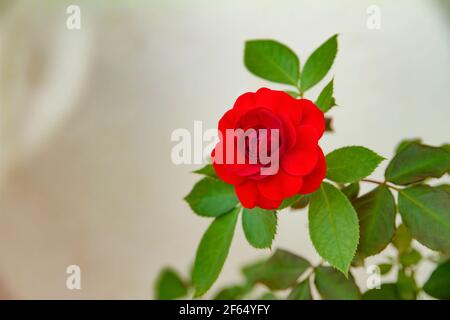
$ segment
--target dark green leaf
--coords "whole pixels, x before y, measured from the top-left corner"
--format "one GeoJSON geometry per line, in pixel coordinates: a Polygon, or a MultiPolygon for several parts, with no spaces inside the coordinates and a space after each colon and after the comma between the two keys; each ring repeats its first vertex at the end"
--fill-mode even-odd
{"type": "Polygon", "coordinates": [[[243,212],[242,221],[244,232],[246,237],[248,241],[253,247],[258,248],[270,248],[276,233],[277,223],[277,216],[275,211],[271,211],[258,208],[250,209],[246,209],[244,208],[243,212]]]}
{"type": "Polygon", "coordinates": [[[402,300],[415,300],[417,295],[417,287],[414,278],[411,276],[406,275],[404,271],[400,270],[398,274],[397,285],[397,290],[399,295],[402,300]]]}
{"type": "Polygon", "coordinates": [[[396,247],[400,254],[410,249],[412,238],[410,233],[404,224],[401,224],[397,229],[394,236],[393,241],[392,241],[394,246],[396,247]]]}
{"type": "Polygon", "coordinates": [[[397,285],[394,283],[386,283],[381,285],[380,289],[375,288],[367,291],[362,296],[363,300],[399,300],[401,299],[399,294],[397,290],[397,285]]]}
{"type": "Polygon", "coordinates": [[[380,185],[369,193],[357,199],[353,203],[354,207],[358,214],[360,229],[360,239],[358,248],[358,252],[361,256],[366,257],[371,256],[380,252],[391,242],[395,232],[395,225],[396,207],[394,197],[386,185],[380,185]]]}
{"type": "Polygon", "coordinates": [[[426,293],[435,298],[445,300],[450,300],[450,259],[438,266],[432,273],[430,277],[426,282],[423,288],[426,293]]]}
{"type": "Polygon", "coordinates": [[[385,172],[385,178],[389,181],[399,185],[405,185],[418,182],[430,177],[440,178],[450,167],[450,152],[440,148],[422,145],[415,143],[411,143],[400,150],[400,151],[390,162],[385,172]]]}
{"type": "Polygon", "coordinates": [[[333,132],[334,130],[332,125],[333,123],[333,119],[329,117],[325,117],[325,131],[328,132],[333,132]]]}
{"type": "Polygon", "coordinates": [[[194,173],[207,176],[214,178],[217,178],[217,176],[214,168],[212,164],[208,164],[202,168],[199,169],[192,172],[194,173]]]}
{"type": "Polygon", "coordinates": [[[450,193],[450,184],[442,184],[435,187],[439,189],[440,189],[448,193],[450,193]]]}
{"type": "Polygon", "coordinates": [[[262,294],[258,300],[278,300],[278,298],[274,293],[270,292],[265,292],[267,293],[262,294]]]}
{"type": "Polygon", "coordinates": [[[378,155],[374,152],[364,147],[358,146],[351,146],[337,149],[333,151],[326,156],[327,170],[327,178],[339,183],[352,183],[364,178],[371,174],[384,158],[378,155]]]}
{"type": "Polygon", "coordinates": [[[198,297],[202,295],[210,288],[217,278],[223,266],[229,251],[235,228],[237,219],[240,209],[236,208],[230,212],[215,219],[211,224],[204,234],[198,247],[194,264],[193,275],[193,282],[195,286],[195,292],[194,296],[198,297]]]}
{"type": "Polygon", "coordinates": [[[238,202],[238,199],[235,193],[233,186],[220,180],[207,177],[205,177],[196,184],[191,192],[185,198],[192,210],[200,216],[211,217],[216,217],[228,212],[236,206],[238,202]]]}
{"type": "Polygon", "coordinates": [[[307,60],[301,73],[301,86],[302,92],[306,91],[313,86],[323,79],[330,69],[334,61],[337,51],[338,47],[337,42],[337,35],[334,35],[325,42],[317,49],[311,54],[307,60]]]}
{"type": "Polygon", "coordinates": [[[344,275],[333,268],[329,267],[321,267],[316,268],[315,275],[315,284],[319,293],[323,299],[328,300],[357,300],[361,299],[361,295],[359,290],[355,283],[351,274],[347,279],[344,275]]]}
{"type": "Polygon", "coordinates": [[[434,188],[426,185],[419,185],[399,190],[399,210],[401,214],[403,222],[406,226],[414,238],[431,249],[445,253],[450,253],[450,194],[438,188],[434,188]]]}
{"type": "Polygon", "coordinates": [[[383,264],[378,265],[378,266],[380,270],[381,275],[385,275],[389,273],[390,272],[392,268],[392,264],[385,263],[383,264]]]}
{"type": "Polygon", "coordinates": [[[410,249],[412,250],[402,253],[399,257],[400,263],[405,267],[407,267],[412,266],[418,264],[421,260],[422,258],[421,253],[414,249],[410,249]]]}
{"type": "Polygon", "coordinates": [[[332,79],[324,88],[321,92],[318,98],[315,103],[318,108],[324,113],[331,109],[332,107],[336,105],[336,102],[334,97],[333,96],[333,83],[334,79],[332,79]]]}
{"type": "Polygon", "coordinates": [[[327,261],[345,274],[347,273],[356,251],[359,237],[359,231],[357,214],[349,201],[344,194],[329,183],[322,183],[321,187],[313,195],[309,207],[309,229],[312,242],[319,254],[327,261]]]}
{"type": "Polygon", "coordinates": [[[408,146],[413,143],[419,144],[423,141],[419,138],[415,138],[417,139],[406,139],[401,141],[397,146],[395,150],[395,154],[397,154],[407,147],[408,146]]]}
{"type": "Polygon", "coordinates": [[[260,262],[244,268],[243,272],[250,283],[262,283],[272,290],[276,290],[285,289],[293,285],[301,274],[310,266],[309,262],[304,259],[285,250],[277,249],[271,258],[265,261],[260,262]]]}
{"type": "Polygon", "coordinates": [[[289,300],[313,300],[311,293],[311,289],[310,287],[309,280],[307,279],[302,282],[296,285],[292,291],[290,293],[287,298],[289,300]]]}
{"type": "Polygon", "coordinates": [[[292,50],[286,46],[274,40],[253,40],[245,42],[244,63],[248,70],[255,75],[274,82],[289,84],[297,86],[299,78],[299,73],[300,63],[298,58],[292,50]]]}
{"type": "Polygon", "coordinates": [[[302,198],[302,195],[298,194],[297,194],[293,196],[285,199],[283,201],[278,209],[279,210],[285,209],[286,208],[292,205],[298,201],[298,200],[302,198]]]}
{"type": "Polygon", "coordinates": [[[173,269],[169,268],[165,268],[160,273],[156,282],[156,286],[155,291],[156,295],[156,299],[161,300],[171,300],[181,298],[187,295],[187,286],[180,277],[173,269]]]}
{"type": "Polygon", "coordinates": [[[312,194],[307,194],[305,195],[301,195],[299,199],[291,205],[292,208],[297,209],[301,209],[307,207],[309,203],[312,196],[312,194]]]}
{"type": "Polygon", "coordinates": [[[247,288],[245,286],[235,285],[236,286],[232,286],[222,289],[214,298],[214,300],[238,300],[242,298],[247,292],[247,288]]]}
{"type": "Polygon", "coordinates": [[[354,183],[349,184],[340,190],[347,196],[348,199],[351,200],[355,199],[358,196],[360,188],[358,181],[354,183]]]}

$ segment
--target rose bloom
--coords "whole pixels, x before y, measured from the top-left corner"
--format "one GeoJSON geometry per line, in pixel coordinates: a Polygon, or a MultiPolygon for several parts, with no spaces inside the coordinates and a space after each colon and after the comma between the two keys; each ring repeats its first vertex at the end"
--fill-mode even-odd
{"type": "Polygon", "coordinates": [[[227,183],[233,184],[238,198],[245,208],[252,208],[256,206],[265,209],[277,209],[283,200],[296,194],[306,194],[314,192],[318,188],[325,177],[326,169],[325,157],[318,143],[325,130],[324,114],[310,100],[293,98],[285,92],[261,88],[255,93],[251,92],[245,93],[237,99],[232,109],[226,112],[220,120],[218,125],[220,141],[212,152],[212,163],[218,177],[227,183]],[[252,156],[251,144],[247,141],[242,150],[242,145],[236,142],[236,135],[229,140],[226,135],[241,128],[244,132],[253,128],[257,133],[261,129],[266,129],[270,134],[264,135],[258,134],[254,137],[258,146],[258,151],[264,149],[262,154],[267,153],[275,163],[268,163],[261,158],[259,152],[257,157],[252,156]],[[240,157],[248,161],[235,161],[240,157]],[[277,169],[263,171],[269,167],[277,169]],[[234,161],[229,161],[227,153],[230,157],[234,161]],[[270,133],[276,131],[277,136],[270,133]],[[273,138],[278,139],[275,144],[273,138]]]}

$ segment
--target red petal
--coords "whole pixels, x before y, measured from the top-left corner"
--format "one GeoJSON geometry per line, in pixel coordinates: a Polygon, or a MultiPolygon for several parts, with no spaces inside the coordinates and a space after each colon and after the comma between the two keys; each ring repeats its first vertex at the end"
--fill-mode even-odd
{"type": "Polygon", "coordinates": [[[325,124],[324,115],[322,111],[309,100],[305,99],[301,99],[299,102],[302,109],[302,114],[301,125],[309,125],[314,127],[319,135],[319,139],[322,136],[325,130],[325,124]]]}
{"type": "Polygon", "coordinates": [[[260,193],[265,197],[271,200],[281,200],[285,198],[290,197],[298,193],[302,185],[302,177],[290,175],[286,173],[280,169],[278,173],[274,176],[270,176],[258,182],[257,186],[260,193]]]}
{"type": "MultiPolygon", "coordinates": [[[[236,184],[241,183],[244,179],[233,172],[231,171],[229,166],[225,164],[221,164],[216,162],[215,159],[215,149],[214,149],[211,154],[212,162],[213,166],[218,177],[221,179],[225,182],[231,184],[236,184]]],[[[216,148],[221,147],[221,143],[220,143],[216,145],[216,148]]]]}
{"type": "Polygon", "coordinates": [[[320,186],[322,182],[326,175],[326,161],[323,152],[319,146],[318,149],[319,158],[316,166],[312,172],[303,178],[303,185],[300,190],[299,194],[306,194],[311,193],[317,190],[320,186]]]}
{"type": "Polygon", "coordinates": [[[318,157],[317,146],[317,132],[312,126],[299,126],[297,129],[297,142],[296,146],[284,155],[281,160],[281,166],[288,174],[299,176],[303,176],[311,172],[316,165],[318,157]]]}
{"type": "Polygon", "coordinates": [[[248,208],[250,209],[255,207],[258,196],[257,188],[256,187],[256,183],[252,181],[247,181],[243,183],[238,185],[235,185],[235,191],[237,196],[243,207],[248,208]]]}
{"type": "Polygon", "coordinates": [[[266,198],[260,194],[258,197],[258,200],[256,205],[261,208],[268,210],[274,210],[278,208],[281,204],[282,200],[271,200],[266,198]]]}
{"type": "Polygon", "coordinates": [[[256,94],[252,92],[247,92],[238,97],[234,105],[232,110],[236,111],[237,116],[237,120],[244,114],[250,110],[256,108],[256,94]]]}

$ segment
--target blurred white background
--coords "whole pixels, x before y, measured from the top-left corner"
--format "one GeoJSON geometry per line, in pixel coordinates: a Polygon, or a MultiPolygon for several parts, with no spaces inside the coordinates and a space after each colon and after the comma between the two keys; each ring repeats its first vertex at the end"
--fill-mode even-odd
{"type": "MultiPolygon", "coordinates": [[[[335,75],[335,96],[340,107],[332,109],[335,132],[321,139],[325,153],[345,145],[364,145],[390,159],[396,144],[403,138],[421,137],[429,144],[449,143],[450,95],[450,26],[448,1],[405,0],[399,1],[252,0],[220,1],[58,1],[1,1],[0,29],[0,298],[152,298],[154,280],[162,266],[172,265],[187,275],[199,240],[210,220],[195,216],[182,199],[189,191],[198,177],[190,173],[196,166],[176,166],[170,162],[170,133],[177,128],[193,129],[193,120],[203,120],[205,128],[215,127],[218,120],[240,94],[264,86],[283,88],[256,78],[245,70],[242,62],[244,40],[256,38],[274,38],[286,44],[299,54],[302,64],[315,48],[333,34],[339,33],[339,52],[333,69],[326,79],[335,75]],[[70,264],[80,265],[82,272],[82,290],[67,291],[65,269],[70,264]],[[70,3],[81,6],[82,30],[66,30],[66,8],[70,3]],[[381,8],[381,30],[369,30],[366,26],[368,7],[374,4],[381,8]]],[[[306,211],[281,212],[275,246],[287,248],[315,262],[319,260],[308,237],[306,211]]],[[[238,225],[228,260],[213,290],[239,278],[239,266],[269,253],[249,247],[238,225]]],[[[420,268],[419,279],[426,280],[431,268],[425,264],[420,268]]],[[[355,276],[364,289],[367,276],[362,268],[355,276]]],[[[376,170],[374,177],[381,179],[386,163],[376,170]]],[[[315,98],[324,81],[307,96],[315,98]]]]}

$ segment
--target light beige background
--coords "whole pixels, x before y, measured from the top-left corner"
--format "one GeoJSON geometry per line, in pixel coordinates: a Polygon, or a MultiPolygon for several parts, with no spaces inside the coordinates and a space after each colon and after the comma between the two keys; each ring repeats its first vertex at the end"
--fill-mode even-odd
{"type": "MultiPolygon", "coordinates": [[[[448,143],[450,108],[450,49],[448,1],[385,1],[260,1],[73,1],[82,8],[82,27],[80,31],[66,30],[66,3],[46,5],[43,1],[4,1],[0,14],[0,293],[2,298],[151,298],[154,279],[162,266],[172,265],[187,275],[199,240],[209,221],[194,215],[182,200],[199,177],[189,173],[196,166],[174,166],[170,160],[170,133],[177,128],[193,129],[193,120],[203,120],[205,128],[214,127],[219,118],[242,92],[255,90],[262,86],[280,87],[251,76],[242,65],[243,41],[254,38],[273,38],[285,43],[298,53],[303,64],[309,53],[332,34],[339,32],[339,53],[330,77],[335,74],[335,94],[340,107],[332,110],[336,133],[324,137],[321,142],[326,152],[343,145],[365,145],[389,159],[398,140],[408,137],[421,137],[429,144],[448,143]],[[66,266],[80,264],[82,271],[82,291],[70,291],[65,288],[66,266]],[[381,7],[381,30],[370,30],[366,27],[367,9],[372,3],[381,7]]],[[[289,248],[315,262],[319,260],[309,240],[305,211],[281,213],[275,247],[289,248]]],[[[238,225],[229,257],[214,290],[220,285],[239,279],[239,265],[269,253],[249,247],[238,225]]],[[[430,264],[420,267],[419,278],[423,281],[430,273],[430,264]]],[[[356,274],[359,284],[364,288],[367,276],[362,268],[356,274]]],[[[375,178],[382,178],[385,163],[375,173],[375,178]]],[[[311,90],[309,97],[315,98],[318,90],[311,90]]],[[[383,261],[379,256],[371,261],[383,261]]]]}

